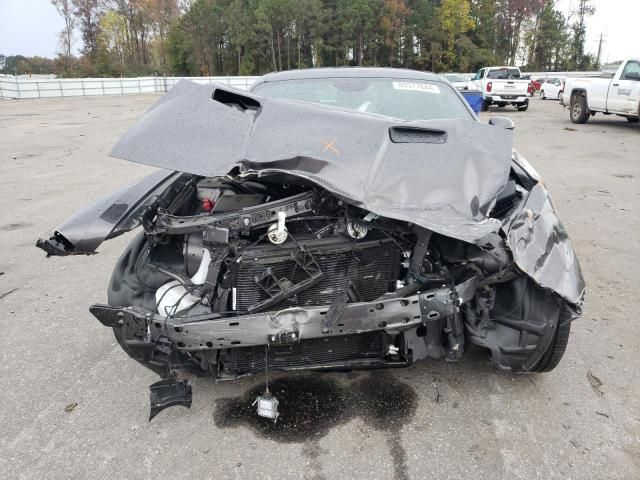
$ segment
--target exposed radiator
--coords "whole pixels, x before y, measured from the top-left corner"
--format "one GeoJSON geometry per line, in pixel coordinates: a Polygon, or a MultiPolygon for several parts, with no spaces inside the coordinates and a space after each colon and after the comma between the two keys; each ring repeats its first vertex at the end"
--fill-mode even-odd
{"type": "MultiPolygon", "coordinates": [[[[390,285],[396,282],[400,259],[400,251],[392,241],[388,239],[355,242],[345,237],[334,238],[303,242],[304,246],[313,256],[323,273],[322,277],[317,283],[293,297],[271,307],[272,310],[289,306],[330,305],[337,293],[348,287],[351,281],[363,301],[372,301],[389,291],[390,285]]],[[[259,302],[269,297],[256,283],[255,278],[261,276],[268,267],[278,279],[285,278],[295,284],[308,277],[292,258],[298,250],[293,244],[279,246],[263,245],[243,252],[241,263],[232,263],[233,285],[236,289],[236,310],[242,312],[259,302]]]]}
{"type": "MultiPolygon", "coordinates": [[[[316,365],[331,362],[372,358],[382,358],[385,354],[386,339],[384,332],[377,331],[359,334],[308,339],[297,344],[274,347],[269,348],[269,368],[273,370],[316,365]]],[[[264,371],[265,367],[265,346],[258,347],[243,347],[230,349],[222,359],[225,371],[236,374],[243,374],[264,371]]]]}

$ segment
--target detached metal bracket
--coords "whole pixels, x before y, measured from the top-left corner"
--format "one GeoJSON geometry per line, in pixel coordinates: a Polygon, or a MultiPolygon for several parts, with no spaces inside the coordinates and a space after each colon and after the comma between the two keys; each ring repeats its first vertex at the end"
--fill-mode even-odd
{"type": "Polygon", "coordinates": [[[349,298],[348,288],[339,292],[334,299],[322,321],[321,328],[322,333],[330,333],[334,325],[335,325],[346,308],[349,298]]]}
{"type": "Polygon", "coordinates": [[[150,385],[150,409],[149,422],[159,413],[168,407],[180,405],[190,408],[192,403],[192,388],[188,380],[180,381],[171,378],[162,380],[150,385]]]}

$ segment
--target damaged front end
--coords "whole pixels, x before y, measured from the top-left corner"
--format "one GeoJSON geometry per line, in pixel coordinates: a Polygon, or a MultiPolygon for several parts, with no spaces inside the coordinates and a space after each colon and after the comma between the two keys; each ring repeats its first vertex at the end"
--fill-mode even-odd
{"type": "MultiPolygon", "coordinates": [[[[510,132],[471,121],[412,122],[410,128],[393,120],[244,95],[213,87],[181,87],[166,97],[113,149],[116,156],[186,173],[161,172],[95,204],[68,221],[50,239],[37,242],[49,255],[93,253],[101,242],[142,224],[144,231],[136,236],[116,264],[109,288],[107,305],[94,305],[89,310],[103,325],[112,328],[120,345],[132,357],[166,379],[152,386],[152,416],[170,404],[191,405],[191,386],[174,378],[180,368],[226,380],[269,370],[342,370],[405,367],[425,357],[457,361],[471,343],[486,348],[495,367],[516,372],[538,372],[553,369],[564,352],[571,320],[579,315],[585,285],[569,240],[538,177],[525,161],[511,152],[510,132]],[[173,127],[183,138],[162,139],[168,113],[205,100],[211,103],[205,113],[208,128],[234,126],[233,135],[202,139],[196,150],[192,149],[193,129],[173,127]],[[330,137],[341,153],[315,146],[330,137]],[[304,121],[304,132],[287,120],[289,115],[304,121]],[[175,144],[190,145],[187,152],[176,149],[175,144]]],[[[277,404],[266,395],[257,399],[258,407],[277,419],[277,404]]]]}

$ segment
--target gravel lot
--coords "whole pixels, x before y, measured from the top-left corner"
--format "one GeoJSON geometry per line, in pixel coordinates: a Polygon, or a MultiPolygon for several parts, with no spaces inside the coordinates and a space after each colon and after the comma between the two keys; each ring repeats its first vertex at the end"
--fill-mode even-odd
{"type": "Polygon", "coordinates": [[[425,360],[407,369],[386,372],[279,376],[278,382],[291,392],[280,423],[274,427],[258,421],[245,408],[262,377],[226,383],[193,377],[194,399],[192,409],[170,408],[148,424],[148,387],[157,377],[131,360],[121,351],[112,334],[88,314],[88,304],[104,301],[112,266],[131,235],[104,243],[98,256],[46,259],[33,243],[89,201],[148,173],[152,169],[108,158],[110,147],[157,97],[156,96],[54,99],[0,103],[0,305],[0,471],[3,478],[190,478],[331,479],[336,478],[407,479],[500,479],[505,478],[640,479],[640,385],[638,253],[640,242],[640,128],[616,117],[597,116],[585,125],[573,125],[557,102],[534,100],[528,112],[497,108],[486,116],[504,112],[516,121],[516,146],[544,177],[581,260],[589,291],[583,317],[573,325],[568,351],[556,371],[538,376],[514,376],[493,371],[482,352],[473,352],[457,365],[425,360]]]}

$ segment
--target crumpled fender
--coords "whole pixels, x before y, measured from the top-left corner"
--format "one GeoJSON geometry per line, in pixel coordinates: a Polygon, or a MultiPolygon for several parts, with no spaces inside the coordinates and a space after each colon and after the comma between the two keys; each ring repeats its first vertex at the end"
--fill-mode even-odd
{"type": "Polygon", "coordinates": [[[170,201],[173,196],[193,175],[165,170],[159,170],[138,181],[100,198],[88,206],[77,212],[56,229],[50,238],[37,240],[36,245],[50,255],[60,256],[96,253],[96,249],[104,241],[116,237],[141,225],[147,212],[154,212],[158,203],[170,201]]]}
{"type": "Polygon", "coordinates": [[[518,267],[540,285],[556,292],[567,301],[575,305],[581,305],[585,290],[585,285],[580,266],[567,233],[556,213],[547,190],[542,183],[537,183],[531,190],[520,210],[505,230],[507,238],[506,243],[512,252],[514,261],[518,267]]]}

